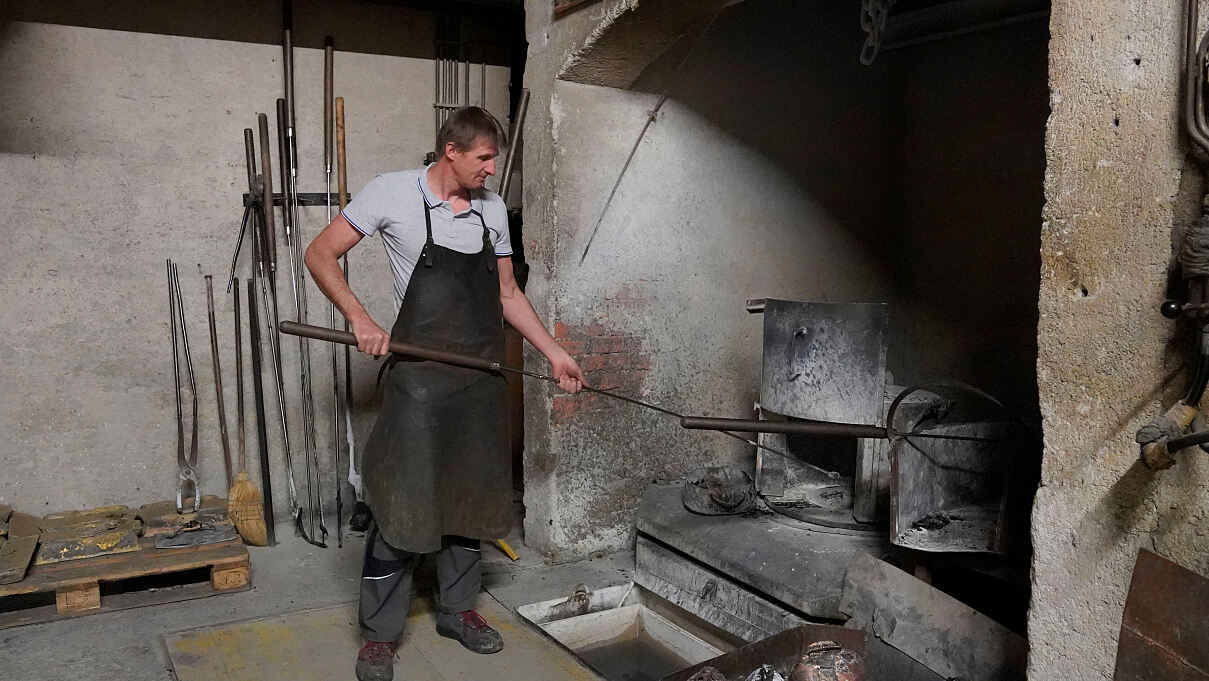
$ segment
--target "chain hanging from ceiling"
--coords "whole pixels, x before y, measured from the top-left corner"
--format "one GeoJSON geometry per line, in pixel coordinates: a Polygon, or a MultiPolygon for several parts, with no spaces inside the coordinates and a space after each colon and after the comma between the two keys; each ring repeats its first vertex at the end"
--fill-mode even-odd
{"type": "Polygon", "coordinates": [[[885,28],[890,10],[896,0],[862,0],[862,5],[860,21],[862,29],[868,34],[860,54],[860,62],[867,66],[872,64],[876,58],[880,47],[882,34],[885,28]]]}

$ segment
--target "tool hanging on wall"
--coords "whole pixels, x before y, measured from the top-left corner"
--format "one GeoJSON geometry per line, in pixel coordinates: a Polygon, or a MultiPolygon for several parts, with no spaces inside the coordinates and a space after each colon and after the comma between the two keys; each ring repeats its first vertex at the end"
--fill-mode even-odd
{"type": "MultiPolygon", "coordinates": [[[[334,45],[332,37],[328,36],[325,41],[324,84],[324,153],[326,224],[330,224],[333,218],[331,197],[332,191],[334,128],[333,92],[334,84],[334,45]]],[[[337,348],[334,344],[331,349],[332,431],[332,441],[336,518],[336,532],[338,548],[343,546],[343,517],[340,475],[341,433],[342,409],[338,357],[337,348]]],[[[336,327],[336,307],[329,299],[328,304],[329,327],[336,327]]]]}
{"type": "Polygon", "coordinates": [[[212,275],[204,275],[207,298],[207,314],[213,369],[220,437],[223,453],[227,485],[228,490],[234,483],[232,465],[232,460],[228,434],[222,383],[221,364],[219,352],[212,279],[212,275]]]}
{"type": "Polygon", "coordinates": [[[235,326],[235,351],[237,394],[238,444],[238,471],[234,484],[230,487],[228,497],[228,516],[245,542],[252,545],[261,546],[268,545],[269,539],[260,492],[248,478],[246,470],[246,460],[242,352],[242,334],[240,316],[240,289],[239,278],[232,279],[235,326]]]}
{"type": "Polygon", "coordinates": [[[263,501],[264,517],[266,528],[266,541],[268,545],[276,545],[271,485],[269,474],[269,459],[262,371],[262,353],[254,281],[247,288],[247,297],[249,321],[249,337],[253,375],[254,403],[257,419],[258,448],[261,472],[261,482],[264,493],[263,501]]]}
{"type": "MultiPolygon", "coordinates": [[[[286,408],[280,336],[275,331],[279,316],[275,277],[271,267],[275,248],[272,244],[275,231],[273,216],[273,194],[271,190],[271,154],[266,113],[257,113],[261,150],[262,172],[257,175],[257,190],[260,197],[262,232],[264,236],[258,240],[260,257],[256,258],[256,283],[260,291],[261,306],[266,318],[267,336],[275,385],[286,466],[289,500],[297,531],[310,543],[310,538],[302,524],[303,508],[299,502],[293,464],[286,408]]],[[[289,210],[283,206],[283,223],[289,210]]]]}
{"type": "MultiPolygon", "coordinates": [[[[263,500],[263,516],[266,528],[266,541],[269,546],[276,543],[268,449],[267,426],[265,415],[261,355],[255,294],[258,274],[264,271],[266,257],[263,237],[264,231],[264,179],[257,174],[256,151],[251,127],[244,129],[245,157],[248,185],[248,204],[252,209],[250,220],[252,252],[251,264],[252,276],[247,282],[247,290],[249,325],[249,339],[253,353],[253,383],[256,412],[261,487],[264,491],[263,500]]],[[[267,120],[263,134],[267,137],[267,120]]]]}
{"type": "Polygon", "coordinates": [[[201,493],[196,468],[198,453],[198,400],[189,344],[184,310],[176,264],[170,259],[166,261],[169,288],[170,321],[173,350],[174,381],[176,388],[177,423],[177,453],[178,475],[175,499],[176,513],[185,513],[186,490],[192,491],[193,505],[192,512],[200,511],[201,493]],[[180,364],[178,346],[178,334],[185,359],[187,373],[192,399],[192,430],[188,457],[185,453],[183,441],[183,411],[180,393],[180,364]]]}
{"type": "MultiPolygon", "coordinates": [[[[349,522],[349,528],[358,531],[367,531],[372,520],[372,514],[369,507],[364,501],[361,479],[355,467],[355,442],[351,419],[351,412],[353,401],[351,371],[351,347],[344,345],[344,422],[344,426],[348,456],[348,482],[353,488],[356,500],[349,522]]],[[[337,179],[339,208],[341,212],[349,202],[347,184],[346,129],[344,100],[340,97],[335,97],[337,179]]],[[[347,252],[342,259],[342,266],[346,281],[350,278],[347,252]]],[[[344,319],[344,331],[349,332],[350,328],[349,321],[344,319]]]]}
{"type": "MultiPolygon", "coordinates": [[[[285,148],[281,149],[283,174],[285,180],[283,216],[288,215],[288,219],[284,220],[296,320],[306,324],[308,318],[307,307],[306,277],[302,262],[302,238],[298,216],[298,164],[294,77],[294,60],[292,36],[292,2],[286,0],[283,4],[283,52],[284,102],[278,101],[279,130],[285,128],[285,148]]],[[[322,511],[322,481],[318,458],[312,378],[309,344],[305,338],[299,338],[299,354],[303,428],[303,452],[307,481],[307,495],[306,510],[308,531],[302,534],[307,541],[317,546],[326,547],[327,528],[324,523],[322,511]]]]}

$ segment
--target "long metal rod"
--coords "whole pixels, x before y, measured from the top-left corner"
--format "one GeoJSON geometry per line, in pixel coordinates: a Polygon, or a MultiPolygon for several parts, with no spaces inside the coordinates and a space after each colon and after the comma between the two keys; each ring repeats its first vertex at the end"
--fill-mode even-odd
{"type": "MultiPolygon", "coordinates": [[[[355,468],[355,443],[351,417],[351,412],[353,401],[351,365],[351,347],[344,345],[344,427],[348,456],[348,482],[353,487],[356,501],[363,501],[363,490],[360,477],[355,468]]],[[[334,101],[335,117],[338,208],[342,211],[348,203],[345,111],[343,97],[336,97],[334,101]]],[[[347,283],[349,277],[349,268],[347,252],[342,258],[343,272],[347,283]]],[[[350,328],[349,322],[346,317],[343,323],[344,331],[348,332],[350,328]]]]}
{"type": "MultiPolygon", "coordinates": [[[[737,435],[731,431],[853,436],[852,437],[887,439],[898,436],[933,439],[1000,443],[1008,441],[1003,439],[921,433],[901,433],[885,427],[815,421],[775,422],[771,421],[687,416],[662,407],[608,391],[584,386],[583,391],[598,394],[678,418],[683,428],[716,431],[752,444],[762,449],[785,456],[789,455],[737,435]]],[[[391,341],[388,347],[393,354],[485,371],[513,373],[553,383],[559,383],[558,378],[506,365],[497,361],[399,342],[391,341]]],[[[347,332],[308,325],[283,322],[279,328],[285,334],[305,336],[329,342],[356,345],[355,335],[347,332]]]]}
{"type": "Polygon", "coordinates": [[[620,171],[592,230],[579,260],[579,266],[583,265],[589,250],[623,179],[649,127],[657,118],[659,112],[667,100],[675,83],[675,78],[681,74],[689,60],[693,56],[712,26],[721,8],[725,5],[719,4],[709,18],[693,44],[685,54],[674,72],[672,81],[663,91],[653,109],[647,112],[646,120],[625,161],[620,171]]]}
{"type": "MultiPolygon", "coordinates": [[[[486,359],[392,341],[388,345],[392,353],[490,372],[509,372],[558,384],[558,379],[550,376],[524,370],[486,359]]],[[[278,329],[284,334],[297,335],[352,346],[356,345],[355,335],[346,331],[288,322],[280,323],[278,329]]],[[[680,419],[680,414],[655,405],[607,391],[584,386],[583,391],[604,395],[614,399],[642,407],[680,419]]],[[[784,457],[798,459],[789,454],[759,443],[754,440],[726,431],[716,431],[755,447],[784,457]]],[[[832,472],[821,471],[828,474],[832,472]]]]}
{"type": "Polygon", "coordinates": [[[499,187],[499,194],[503,200],[507,201],[518,150],[523,133],[523,129],[530,97],[530,91],[526,88],[522,90],[515,115],[509,137],[509,145],[505,159],[503,171],[499,187]]]}
{"type": "MultiPolygon", "coordinates": [[[[333,220],[331,195],[333,166],[334,116],[333,103],[334,81],[334,47],[333,40],[329,35],[325,42],[324,109],[324,135],[323,139],[325,174],[326,216],[328,225],[333,220]]],[[[334,344],[331,349],[332,442],[336,516],[337,547],[342,547],[342,524],[343,520],[340,476],[341,432],[341,397],[337,348],[334,344]]],[[[328,300],[329,326],[336,327],[336,309],[333,303],[328,300]]]]}
{"type": "MultiPolygon", "coordinates": [[[[286,0],[283,9],[283,51],[286,145],[284,163],[288,168],[285,212],[289,213],[286,236],[290,257],[291,281],[295,299],[296,319],[306,323],[307,317],[305,274],[301,269],[301,236],[297,210],[298,155],[297,150],[292,27],[292,2],[286,0]]],[[[303,408],[303,452],[307,478],[309,535],[303,533],[309,542],[318,546],[327,546],[322,539],[316,540],[316,528],[324,538],[328,533],[322,518],[322,493],[316,441],[315,418],[309,347],[305,339],[300,339],[300,367],[303,408]]]]}
{"type": "Polygon", "coordinates": [[[258,278],[262,307],[270,314],[270,319],[266,320],[266,328],[270,339],[268,343],[276,388],[277,401],[280,418],[287,472],[289,499],[293,515],[298,523],[302,514],[302,508],[298,500],[298,495],[293,470],[292,455],[286,413],[284,384],[278,346],[272,341],[272,337],[278,335],[274,332],[277,316],[276,306],[272,304],[262,266],[258,278]]]}
{"type": "Polygon", "coordinates": [[[862,438],[887,439],[893,437],[893,431],[885,427],[816,421],[793,421],[789,422],[692,416],[681,416],[680,421],[682,428],[700,430],[723,430],[758,433],[802,434],[832,436],[846,436],[862,438]]]}
{"type": "Polygon", "coordinates": [[[217,413],[228,490],[234,485],[234,472],[228,433],[222,382],[222,377],[213,289],[213,275],[205,275],[204,279],[206,287],[207,301],[207,315],[212,357],[212,365],[217,406],[217,413]]]}
{"type": "Polygon", "coordinates": [[[247,288],[250,346],[252,361],[254,398],[256,414],[263,505],[266,524],[268,544],[271,546],[276,544],[268,445],[262,371],[262,352],[254,281],[250,281],[247,288]]]}
{"type": "Polygon", "coordinates": [[[240,282],[238,278],[233,278],[232,282],[234,291],[233,299],[234,313],[234,329],[237,399],[237,447],[239,467],[239,471],[246,471],[246,439],[245,416],[244,380],[243,363],[240,282]]]}

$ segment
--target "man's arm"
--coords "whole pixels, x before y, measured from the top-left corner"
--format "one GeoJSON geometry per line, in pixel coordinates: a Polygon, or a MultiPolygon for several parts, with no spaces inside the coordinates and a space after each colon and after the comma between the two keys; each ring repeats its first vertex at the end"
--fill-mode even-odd
{"type": "Polygon", "coordinates": [[[574,394],[587,384],[580,368],[574,360],[550,334],[538,317],[527,298],[517,285],[515,281],[511,256],[497,257],[501,302],[504,318],[547,358],[551,365],[553,376],[559,380],[559,387],[574,394]]]}
{"type": "Polygon", "coordinates": [[[342,214],[337,214],[336,218],[310,243],[305,252],[305,263],[315,282],[327,298],[332,301],[348,321],[357,341],[357,350],[377,356],[387,355],[390,335],[375,323],[350,288],[338,260],[362,239],[363,234],[351,225],[342,214]]]}

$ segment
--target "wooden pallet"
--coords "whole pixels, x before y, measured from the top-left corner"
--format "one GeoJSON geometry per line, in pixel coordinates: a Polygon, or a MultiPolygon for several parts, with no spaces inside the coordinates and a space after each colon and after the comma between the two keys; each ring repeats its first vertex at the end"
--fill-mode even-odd
{"type": "Polygon", "coordinates": [[[250,587],[250,571],[248,551],[238,540],[221,544],[171,549],[155,549],[153,537],[143,537],[136,551],[53,564],[32,566],[21,582],[0,586],[0,629],[74,616],[197,598],[222,593],[244,590],[250,587]],[[139,587],[141,583],[131,581],[157,576],[170,583],[175,576],[182,582],[139,587]],[[209,581],[187,581],[196,571],[209,567],[209,581]],[[128,587],[124,591],[102,595],[102,582],[107,586],[128,587]],[[41,604],[36,596],[54,594],[54,605],[41,604]]]}

